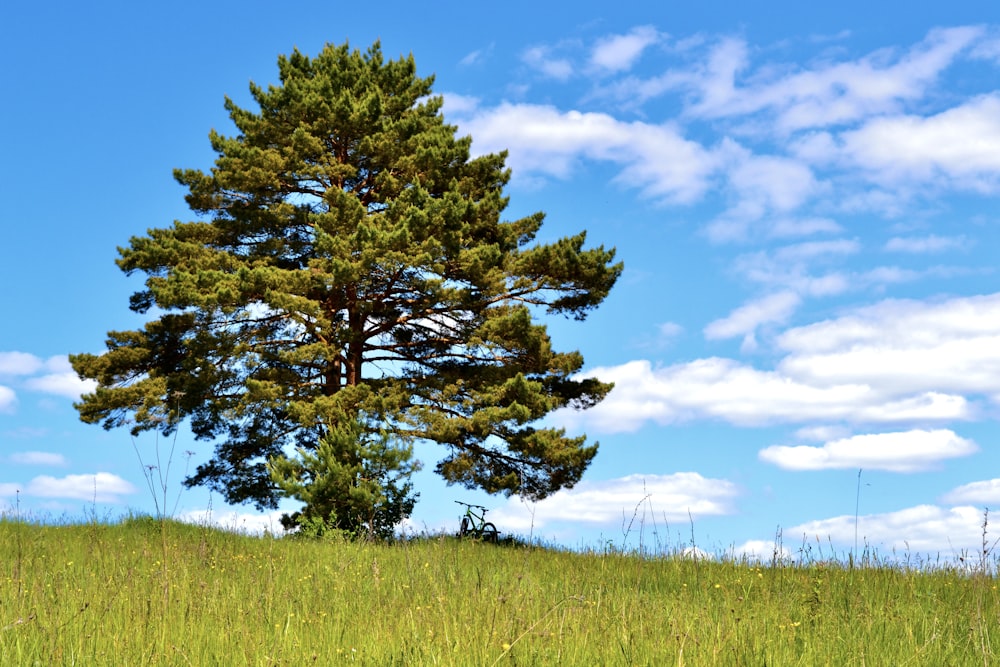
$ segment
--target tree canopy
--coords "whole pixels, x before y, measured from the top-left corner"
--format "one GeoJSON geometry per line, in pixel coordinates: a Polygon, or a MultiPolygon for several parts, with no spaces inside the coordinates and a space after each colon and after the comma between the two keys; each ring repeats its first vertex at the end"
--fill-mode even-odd
{"type": "MultiPolygon", "coordinates": [[[[585,248],[585,232],[549,243],[536,242],[544,214],[505,221],[506,153],[470,157],[471,141],[443,120],[442,98],[432,95],[432,77],[418,78],[413,56],[386,61],[377,42],[365,52],[329,44],[313,59],[297,51],[278,59],[280,85],[250,85],[256,111],[224,101],[238,134],[209,133],[216,157],[212,171],[175,170],[174,177],[189,190],[185,200],[200,219],[152,229],[120,249],[117,264],[126,274],[145,274],[144,288],[130,298],[130,308],[151,318],[140,330],[109,332],[104,354],[74,354],[70,360],[79,376],[99,382],[76,406],[84,422],[170,434],[187,419],[196,438],[215,443],[214,456],[185,481],[188,486],[206,485],[234,503],[251,502],[261,509],[275,507],[282,491],[270,473],[298,452],[300,467],[314,462],[329,434],[357,422],[369,434],[390,434],[397,442],[434,441],[443,447],[435,470],[449,483],[538,499],[575,484],[597,451],[597,444],[536,423],[554,409],[592,407],[611,389],[607,383],[574,377],[584,364],[580,352],[555,352],[545,326],[535,319],[548,312],[583,320],[606,296],[623,269],[610,248],[585,248]]],[[[356,464],[364,454],[340,452],[356,464]]]]}

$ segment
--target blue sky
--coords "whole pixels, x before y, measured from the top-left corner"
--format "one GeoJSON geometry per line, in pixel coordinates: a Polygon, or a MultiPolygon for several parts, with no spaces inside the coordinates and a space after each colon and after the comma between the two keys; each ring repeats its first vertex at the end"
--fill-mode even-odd
{"type": "Polygon", "coordinates": [[[443,486],[432,473],[436,450],[421,445],[415,529],[457,526],[455,500],[484,503],[500,529],[574,546],[691,542],[711,552],[772,554],[776,534],[792,555],[806,542],[846,554],[858,540],[882,551],[950,557],[981,548],[983,511],[1000,505],[1000,283],[995,258],[1000,242],[1000,10],[985,3],[702,3],[698,6],[508,3],[501,8],[444,2],[433,12],[413,3],[350,4],[304,2],[281,14],[272,3],[173,3],[159,8],[99,3],[37,7],[10,3],[0,10],[0,56],[6,65],[0,114],[0,222],[0,507],[55,518],[155,510],[143,465],[165,465],[174,446],[166,508],[247,528],[273,521],[198,490],[180,490],[179,478],[212,453],[208,443],[109,432],[79,422],[71,403],[85,388],[67,366],[68,352],[101,352],[106,331],[142,325],[126,304],[140,282],[117,271],[115,248],[148,229],[191,218],[171,169],[210,167],[209,129],[230,132],[223,95],[248,105],[247,83],[276,80],[276,56],[295,47],[314,55],[326,41],[365,48],[379,38],[388,57],[412,52],[421,74],[435,73],[447,120],[473,136],[474,152],[510,150],[510,218],[544,209],[543,241],[587,229],[591,243],[615,246],[627,269],[609,299],[585,322],[547,320],[557,349],[581,349],[588,373],[617,383],[608,400],[588,412],[555,414],[547,420],[600,441],[600,452],[580,484],[534,505],[443,486]]]}

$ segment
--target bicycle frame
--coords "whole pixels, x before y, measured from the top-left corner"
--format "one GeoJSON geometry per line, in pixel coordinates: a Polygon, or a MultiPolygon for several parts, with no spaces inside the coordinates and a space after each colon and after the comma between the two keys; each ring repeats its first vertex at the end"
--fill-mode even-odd
{"type": "Polygon", "coordinates": [[[471,536],[485,541],[496,542],[499,534],[494,524],[485,520],[485,516],[488,509],[482,506],[465,503],[461,501],[454,501],[457,503],[466,507],[465,513],[460,522],[459,537],[471,536]],[[475,513],[475,509],[481,510],[480,514],[475,513]]]}

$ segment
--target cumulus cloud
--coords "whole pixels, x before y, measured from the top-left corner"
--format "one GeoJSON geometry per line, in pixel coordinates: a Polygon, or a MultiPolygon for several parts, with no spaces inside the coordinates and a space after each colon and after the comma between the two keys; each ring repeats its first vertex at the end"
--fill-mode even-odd
{"type": "Polygon", "coordinates": [[[665,475],[632,475],[610,480],[580,482],[573,489],[564,489],[537,503],[528,505],[517,499],[512,499],[504,506],[495,510],[491,516],[512,530],[524,532],[558,522],[574,522],[595,525],[618,525],[634,516],[637,521],[686,521],[690,518],[730,514],[734,512],[733,502],[739,494],[738,486],[726,480],[706,478],[692,471],[665,475]]]}
{"type": "Polygon", "coordinates": [[[209,510],[194,510],[178,514],[176,519],[183,522],[204,526],[209,526],[234,532],[256,535],[270,534],[275,536],[285,533],[280,519],[284,512],[280,510],[266,513],[239,512],[235,511],[215,512],[209,510]]]}
{"type": "MultiPolygon", "coordinates": [[[[81,380],[72,369],[66,355],[54,356],[44,360],[32,354],[20,352],[0,352],[0,376],[8,376],[16,379],[23,388],[32,391],[62,396],[76,400],[84,393],[92,391],[96,388],[96,382],[89,380],[81,380]]],[[[0,412],[12,412],[16,398],[13,390],[0,385],[0,412]]]]}
{"type": "Polygon", "coordinates": [[[36,356],[31,354],[14,351],[9,352],[0,352],[0,376],[11,376],[30,375],[35,373],[44,366],[44,362],[36,356]]]}
{"type": "Polygon", "coordinates": [[[941,501],[950,504],[972,504],[980,506],[995,505],[1000,502],[1000,479],[992,479],[983,481],[972,482],[958,487],[948,492],[942,496],[941,501]]]}
{"type": "Polygon", "coordinates": [[[973,441],[960,437],[948,429],[926,430],[915,429],[910,431],[857,435],[830,441],[821,446],[772,446],[759,451],[759,459],[785,469],[794,470],[855,469],[860,468],[905,473],[917,472],[933,468],[937,463],[945,459],[970,455],[978,451],[978,447],[973,441]]]}
{"type": "Polygon", "coordinates": [[[44,475],[36,477],[25,485],[7,483],[1,486],[19,489],[23,495],[44,498],[85,500],[106,503],[120,503],[124,501],[123,496],[134,494],[136,490],[132,484],[117,475],[105,472],[99,472],[95,474],[80,474],[70,475],[60,478],[44,475]]]}
{"type": "Polygon", "coordinates": [[[610,36],[600,39],[594,47],[590,60],[591,64],[600,69],[612,72],[617,72],[629,69],[642,54],[646,48],[656,43],[659,39],[659,32],[652,26],[647,25],[634,28],[627,34],[610,36]]]}
{"type": "MultiPolygon", "coordinates": [[[[894,550],[897,557],[905,554],[957,556],[981,550],[983,514],[980,508],[965,506],[946,508],[930,505],[921,505],[893,512],[860,516],[857,523],[857,534],[862,544],[878,548],[881,556],[889,558],[894,550]]],[[[807,522],[785,530],[784,535],[790,539],[800,536],[810,543],[818,539],[821,543],[829,542],[846,549],[852,548],[855,538],[855,517],[847,515],[807,522]]]]}
{"type": "Polygon", "coordinates": [[[923,392],[954,394],[978,393],[1000,400],[1000,293],[982,296],[962,297],[932,302],[909,300],[887,300],[840,317],[787,331],[777,338],[778,349],[788,353],[779,365],[779,372],[815,387],[832,387],[850,383],[863,383],[892,395],[911,395],[923,392]]]}
{"type": "Polygon", "coordinates": [[[82,380],[73,372],[65,372],[45,375],[27,380],[25,386],[31,390],[61,396],[72,399],[79,399],[81,395],[94,391],[97,386],[97,382],[92,380],[82,380]]]}
{"type": "Polygon", "coordinates": [[[762,369],[730,359],[713,357],[665,366],[654,366],[648,359],[590,370],[585,374],[615,383],[615,387],[603,402],[585,412],[558,411],[554,418],[572,428],[592,428],[601,432],[633,432],[646,423],[669,424],[693,420],[720,420],[743,426],[818,422],[826,424],[908,424],[924,428],[930,424],[978,418],[983,400],[1000,404],[1000,294],[930,301],[888,300],[818,323],[789,329],[776,337],[775,346],[782,356],[773,370],[762,369]]]}
{"type": "Polygon", "coordinates": [[[1000,95],[990,94],[929,117],[908,115],[875,118],[856,130],[842,133],[843,153],[857,167],[867,170],[873,179],[890,184],[902,181],[932,183],[945,178],[952,186],[991,192],[995,192],[1000,181],[1000,95]]]}
{"type": "Polygon", "coordinates": [[[963,396],[932,391],[914,392],[897,397],[862,383],[848,383],[820,386],[811,385],[774,371],[763,371],[729,359],[714,357],[655,369],[648,360],[638,360],[617,366],[592,369],[587,375],[615,383],[615,387],[600,404],[583,412],[564,410],[554,413],[555,420],[571,428],[593,429],[599,432],[634,432],[648,422],[664,425],[696,420],[721,420],[740,426],[757,426],[814,421],[868,423],[894,423],[961,420],[972,418],[971,408],[963,396]]]}
{"type": "Polygon", "coordinates": [[[769,564],[775,562],[789,562],[793,556],[791,551],[786,547],[771,540],[749,540],[740,545],[734,547],[727,555],[735,560],[769,564]]]}

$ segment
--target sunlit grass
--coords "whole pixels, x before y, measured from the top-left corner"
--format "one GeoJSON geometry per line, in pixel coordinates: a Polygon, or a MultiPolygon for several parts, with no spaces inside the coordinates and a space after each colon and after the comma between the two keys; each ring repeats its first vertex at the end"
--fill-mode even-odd
{"type": "Polygon", "coordinates": [[[390,545],[254,537],[168,521],[130,519],[119,522],[55,526],[0,520],[0,542],[4,550],[0,580],[0,665],[284,665],[356,663],[378,665],[615,665],[996,665],[1000,642],[1000,601],[993,572],[892,567],[872,561],[858,568],[826,563],[762,566],[747,562],[601,552],[577,553],[524,545],[497,546],[439,536],[390,545]]]}

